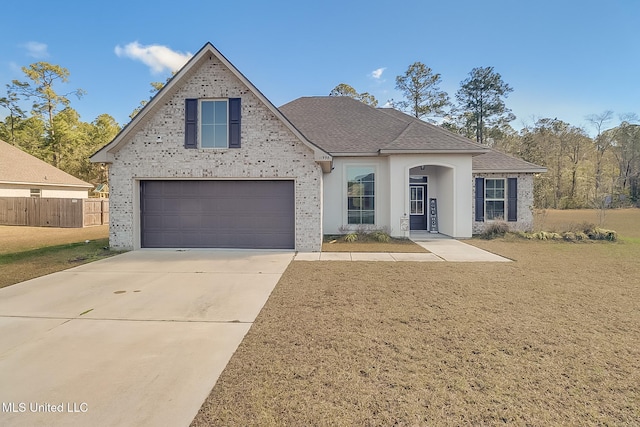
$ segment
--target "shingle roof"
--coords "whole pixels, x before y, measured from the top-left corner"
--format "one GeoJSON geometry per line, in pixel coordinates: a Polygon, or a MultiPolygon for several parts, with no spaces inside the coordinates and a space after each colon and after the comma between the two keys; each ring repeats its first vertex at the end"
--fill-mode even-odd
{"type": "Polygon", "coordinates": [[[547,171],[547,168],[517,158],[503,153],[489,147],[489,151],[485,154],[473,157],[472,166],[473,172],[519,172],[542,173],[547,171]]]}
{"type": "Polygon", "coordinates": [[[406,151],[413,152],[457,152],[480,153],[487,151],[486,147],[462,137],[393,109],[377,109],[348,97],[303,97],[284,105],[280,109],[289,120],[310,140],[330,153],[358,154],[369,153],[406,151]]]}
{"type": "Polygon", "coordinates": [[[407,153],[416,152],[461,152],[473,154],[473,172],[547,172],[545,168],[508,155],[437,126],[430,124],[392,108],[374,108],[348,97],[302,97],[284,105],[279,108],[299,131],[311,141],[332,154],[384,154],[398,152],[407,153]]]}
{"type": "Polygon", "coordinates": [[[58,186],[67,186],[85,188],[92,188],[93,185],[83,181],[31,155],[12,145],[0,140],[0,182],[5,183],[11,183],[32,184],[58,186]]]}

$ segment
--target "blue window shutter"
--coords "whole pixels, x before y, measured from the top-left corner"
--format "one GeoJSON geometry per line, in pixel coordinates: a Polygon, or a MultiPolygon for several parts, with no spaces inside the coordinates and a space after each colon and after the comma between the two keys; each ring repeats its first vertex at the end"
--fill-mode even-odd
{"type": "Polygon", "coordinates": [[[229,98],[229,148],[241,148],[241,98],[229,98]]]}
{"type": "Polygon", "coordinates": [[[197,140],[198,118],[198,99],[185,99],[185,142],[184,144],[185,148],[193,149],[197,147],[197,140]]]}
{"type": "Polygon", "coordinates": [[[475,180],[475,221],[480,222],[484,222],[484,178],[477,177],[475,180]]]}
{"type": "Polygon", "coordinates": [[[508,178],[507,189],[508,196],[507,205],[508,212],[507,215],[507,221],[517,221],[517,196],[518,192],[517,185],[517,178],[508,178]]]}

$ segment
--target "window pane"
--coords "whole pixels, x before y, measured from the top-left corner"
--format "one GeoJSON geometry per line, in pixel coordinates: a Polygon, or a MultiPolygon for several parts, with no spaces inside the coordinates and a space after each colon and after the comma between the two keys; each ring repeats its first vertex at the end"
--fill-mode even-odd
{"type": "Polygon", "coordinates": [[[366,210],[374,210],[374,198],[372,197],[362,197],[362,208],[366,210]]]}
{"type": "Polygon", "coordinates": [[[375,223],[374,218],[375,220],[374,212],[372,211],[363,211],[362,214],[362,224],[373,224],[375,223]]]}
{"type": "Polygon", "coordinates": [[[214,142],[215,142],[214,137],[214,125],[201,125],[201,146],[204,148],[211,148],[215,147],[214,142]]]}
{"type": "Polygon", "coordinates": [[[361,182],[366,181],[373,182],[374,178],[373,167],[347,167],[347,177],[348,181],[354,181],[361,182]]]}
{"type": "Polygon", "coordinates": [[[227,124],[227,101],[214,101],[214,118],[215,116],[214,124],[227,124]]]}
{"type": "Polygon", "coordinates": [[[354,210],[358,210],[362,207],[362,202],[360,197],[348,197],[348,210],[350,211],[354,210]]]}
{"type": "Polygon", "coordinates": [[[348,212],[348,224],[361,224],[361,215],[360,211],[352,211],[348,212]]]}
{"type": "Polygon", "coordinates": [[[225,125],[215,125],[215,134],[214,138],[215,138],[214,146],[217,148],[223,148],[227,147],[227,126],[225,125]]]}
{"type": "Polygon", "coordinates": [[[363,189],[364,192],[363,195],[369,195],[373,196],[374,194],[374,189],[375,185],[374,182],[367,182],[363,184],[362,184],[364,188],[363,189]]]}
{"type": "Polygon", "coordinates": [[[214,107],[213,102],[209,101],[202,101],[201,104],[201,122],[204,126],[204,124],[214,124],[214,107]]]}
{"type": "Polygon", "coordinates": [[[487,220],[500,220],[504,219],[504,201],[486,201],[486,214],[487,220]]]}

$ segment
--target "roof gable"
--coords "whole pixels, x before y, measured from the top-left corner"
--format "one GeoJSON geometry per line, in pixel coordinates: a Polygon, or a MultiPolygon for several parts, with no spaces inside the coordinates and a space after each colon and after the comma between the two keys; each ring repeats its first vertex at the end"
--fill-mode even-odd
{"type": "Polygon", "coordinates": [[[31,155],[12,145],[0,140],[0,183],[23,184],[35,184],[39,186],[59,186],[83,188],[92,188],[93,185],[83,181],[39,159],[31,155]]]}
{"type": "Polygon", "coordinates": [[[121,131],[113,140],[91,156],[90,161],[95,162],[102,162],[109,163],[113,161],[113,155],[128,141],[130,136],[138,129],[173,96],[190,76],[212,56],[218,60],[236,77],[304,144],[314,152],[314,159],[323,165],[323,169],[330,168],[331,157],[328,153],[305,138],[273,104],[231,63],[208,41],[182,68],[145,106],[121,131]]]}

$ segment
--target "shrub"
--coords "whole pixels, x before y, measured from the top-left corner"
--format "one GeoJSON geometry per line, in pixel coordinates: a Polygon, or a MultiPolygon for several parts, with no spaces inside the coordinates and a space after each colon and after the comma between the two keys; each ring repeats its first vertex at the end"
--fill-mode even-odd
{"type": "Polygon", "coordinates": [[[617,235],[616,231],[603,229],[596,227],[591,230],[587,231],[586,233],[591,240],[598,240],[617,241],[617,235]]]}
{"type": "Polygon", "coordinates": [[[370,233],[370,237],[379,242],[386,243],[390,241],[390,235],[384,231],[380,230],[377,230],[370,233]]]}
{"type": "Polygon", "coordinates": [[[358,234],[356,233],[348,233],[344,238],[346,242],[354,242],[358,240],[358,234]]]}
{"type": "Polygon", "coordinates": [[[487,225],[484,230],[481,234],[481,237],[485,239],[492,239],[500,237],[504,237],[509,231],[509,225],[504,222],[494,222],[487,225]]]}

